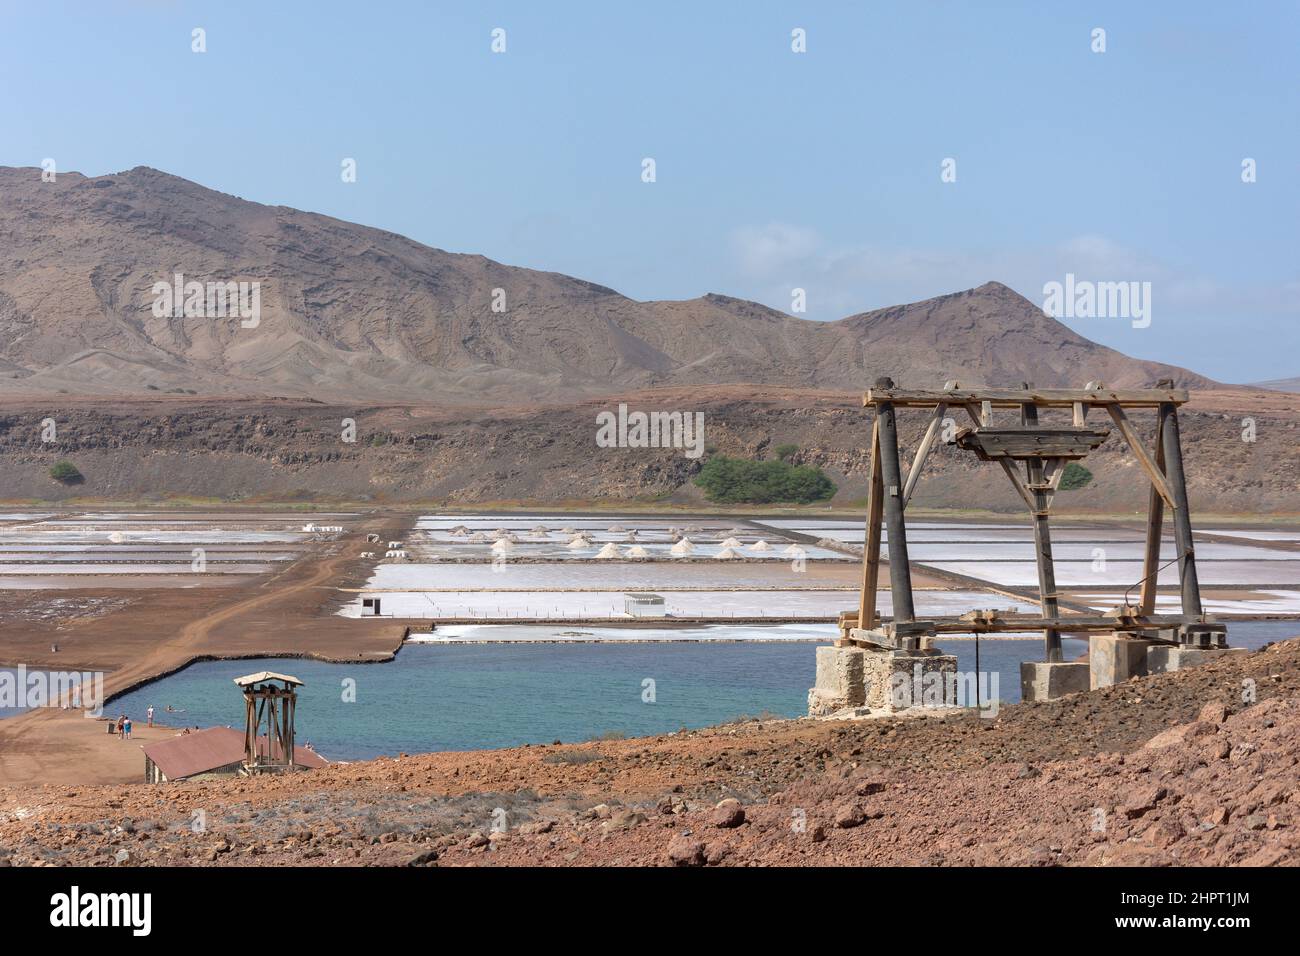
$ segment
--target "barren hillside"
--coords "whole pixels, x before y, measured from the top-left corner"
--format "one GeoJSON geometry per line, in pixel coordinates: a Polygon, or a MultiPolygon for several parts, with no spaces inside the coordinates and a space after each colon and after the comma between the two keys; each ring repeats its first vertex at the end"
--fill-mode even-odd
{"type": "Polygon", "coordinates": [[[481,256],[447,253],[387,232],[285,207],[257,204],[140,166],[122,173],[91,178],[67,172],[48,184],[34,168],[0,168],[0,394],[141,395],[154,392],[253,397],[311,397],[329,401],[499,401],[532,398],[567,400],[655,386],[748,383],[827,389],[858,389],[884,373],[900,381],[930,383],[956,377],[969,384],[1029,381],[1044,387],[1102,380],[1113,386],[1139,385],[1167,377],[1190,386],[1211,384],[1195,373],[1126,357],[1078,335],[1008,288],[993,281],[972,290],[823,323],[794,318],[753,302],[712,294],[688,301],[638,302],[584,279],[502,265],[481,256]],[[260,311],[257,327],[245,327],[238,318],[156,316],[154,283],[171,283],[178,272],[187,282],[257,282],[260,311]]]}

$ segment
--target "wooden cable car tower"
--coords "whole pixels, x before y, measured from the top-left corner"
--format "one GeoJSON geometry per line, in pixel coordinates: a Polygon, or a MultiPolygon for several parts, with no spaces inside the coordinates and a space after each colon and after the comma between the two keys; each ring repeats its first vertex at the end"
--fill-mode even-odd
{"type": "Polygon", "coordinates": [[[1226,627],[1207,618],[1200,599],[1176,407],[1188,401],[1188,393],[1164,379],[1153,389],[1112,390],[1095,381],[1082,389],[989,388],[965,389],[949,381],[942,390],[902,390],[884,377],[865,393],[863,405],[874,408],[862,586],[858,611],[841,614],[838,645],[895,650],[917,649],[922,639],[947,634],[1008,633],[1042,629],[1047,662],[1061,662],[1061,632],[1117,632],[1184,647],[1219,648],[1226,646],[1226,627]],[[957,617],[915,618],[904,514],[949,409],[964,410],[973,424],[957,432],[950,443],[1000,466],[1032,515],[1041,613],[1038,617],[977,609],[957,617]],[[1093,410],[1104,411],[1151,483],[1140,599],[1136,605],[1125,602],[1103,615],[1061,615],[1053,565],[1049,514],[1067,464],[1082,459],[1109,438],[1110,429],[1087,423],[1093,410]],[[1181,614],[1154,614],[1164,514],[1167,507],[1173,524],[1181,595],[1181,614]],[[900,466],[896,413],[901,407],[930,409],[931,419],[904,480],[900,466]],[[882,525],[888,529],[888,563],[894,615],[888,622],[877,613],[882,525]],[[1157,417],[1155,439],[1149,451],[1126,414],[1131,409],[1154,409],[1157,417]],[[1070,409],[1070,425],[1048,426],[1039,422],[1039,409],[1070,409]],[[993,409],[1013,409],[1019,412],[1018,426],[994,427],[993,409]]]}

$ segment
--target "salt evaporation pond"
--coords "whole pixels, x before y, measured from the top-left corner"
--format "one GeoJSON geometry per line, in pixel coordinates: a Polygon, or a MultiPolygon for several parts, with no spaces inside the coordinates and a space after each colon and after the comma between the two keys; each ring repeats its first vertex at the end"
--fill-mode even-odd
{"type": "MultiPolygon", "coordinates": [[[[400,618],[562,618],[622,617],[626,589],[583,591],[514,591],[392,592],[380,594],[383,615],[400,618]]],[[[729,616],[738,618],[779,617],[835,618],[840,612],[858,605],[859,592],[856,588],[836,590],[779,590],[675,591],[659,588],[668,615],[680,618],[729,616]]],[[[913,597],[918,614],[961,614],[975,607],[1034,610],[1036,605],[985,592],[941,591],[916,591],[913,597]]],[[[361,618],[362,610],[359,599],[339,610],[339,616],[361,618]]],[[[893,610],[888,592],[882,592],[878,603],[882,610],[893,610]]]]}
{"type": "MultiPolygon", "coordinates": [[[[914,543],[909,540],[909,559],[930,562],[951,559],[956,555],[967,561],[1034,561],[1034,547],[1032,538],[1022,542],[966,542],[957,547],[950,543],[914,543]]],[[[1145,543],[1140,541],[1116,542],[1061,542],[1053,535],[1053,557],[1055,561],[1091,561],[1102,555],[1108,561],[1143,561],[1145,553],[1145,543]]],[[[1245,561],[1266,560],[1300,560],[1300,553],[1294,553],[1294,559],[1274,548],[1199,541],[1196,545],[1197,566],[1206,561],[1239,560],[1245,561]]],[[[1172,540],[1162,544],[1161,563],[1176,559],[1177,550],[1172,540]]]]}
{"type": "MultiPolygon", "coordinates": [[[[1259,591],[1257,596],[1249,592],[1230,598],[1219,598],[1202,594],[1202,605],[1205,612],[1214,615],[1300,615],[1300,591],[1276,590],[1259,591]]],[[[1072,600],[1087,601],[1094,609],[1105,612],[1125,602],[1125,594],[1088,593],[1083,595],[1072,596],[1072,600]]],[[[1157,593],[1155,607],[1156,613],[1168,613],[1177,614],[1181,612],[1181,597],[1177,594],[1157,593]]],[[[1300,620],[1294,624],[1296,631],[1300,635],[1300,620]]],[[[1133,600],[1133,594],[1128,594],[1128,599],[1133,600]]]]}
{"type": "Polygon", "coordinates": [[[373,589],[497,589],[564,588],[649,590],[679,587],[719,588],[762,587],[797,589],[806,586],[837,586],[858,588],[861,575],[860,564],[837,566],[813,566],[796,573],[788,561],[775,564],[691,564],[604,562],[575,565],[556,563],[516,563],[508,560],[496,567],[486,563],[379,564],[366,587],[373,589]]]}
{"type": "MultiPolygon", "coordinates": [[[[1300,561],[1290,560],[1229,562],[1199,559],[1199,544],[1197,569],[1200,586],[1229,585],[1300,585],[1300,561]]],[[[1108,559],[1102,567],[1086,561],[1054,561],[1056,585],[1080,587],[1126,585],[1140,581],[1143,576],[1143,564],[1139,561],[1117,561],[1108,559]]],[[[1037,567],[1033,562],[991,561],[928,561],[923,565],[953,573],[977,578],[1007,587],[1037,587],[1037,567]]],[[[1158,580],[1161,586],[1177,586],[1179,579],[1178,565],[1172,564],[1159,572],[1158,580]]]]}

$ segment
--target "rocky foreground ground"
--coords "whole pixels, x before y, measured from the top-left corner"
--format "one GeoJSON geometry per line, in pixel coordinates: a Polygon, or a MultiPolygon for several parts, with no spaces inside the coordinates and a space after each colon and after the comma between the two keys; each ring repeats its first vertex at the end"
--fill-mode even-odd
{"type": "Polygon", "coordinates": [[[236,779],[162,786],[47,787],[0,790],[0,862],[16,865],[1070,865],[1289,865],[1300,860],[1300,638],[1181,673],[1145,678],[1049,704],[1005,706],[994,719],[961,712],[942,717],[841,722],[757,720],[659,737],[387,758],[280,778],[236,779]]]}

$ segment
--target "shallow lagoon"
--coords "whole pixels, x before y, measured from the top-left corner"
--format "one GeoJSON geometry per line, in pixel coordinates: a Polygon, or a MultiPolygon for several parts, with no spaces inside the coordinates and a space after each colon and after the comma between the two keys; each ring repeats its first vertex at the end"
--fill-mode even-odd
{"type": "MultiPolygon", "coordinates": [[[[573,742],[609,734],[650,735],[704,726],[765,712],[786,717],[803,716],[815,668],[814,642],[749,641],[725,642],[716,639],[706,643],[600,643],[544,644],[504,641],[485,644],[407,645],[391,663],[364,665],[329,664],[303,660],[224,661],[200,663],[108,703],[106,711],[140,717],[151,703],[159,716],[167,703],[187,711],[172,720],[192,726],[243,725],[242,699],[232,679],[263,668],[289,673],[305,681],[298,711],[299,737],[333,759],[361,759],[383,754],[504,747],[526,743],[573,742]],[[342,681],[356,680],[356,703],[343,703],[342,681]],[[642,702],[645,679],[654,680],[655,703],[642,702]]],[[[980,640],[980,670],[998,675],[998,695],[1003,704],[1019,700],[1019,662],[1042,659],[1039,640],[980,640]]],[[[1300,633],[1297,622],[1255,622],[1230,625],[1230,639],[1235,646],[1252,647],[1300,633]]],[[[975,641],[947,641],[942,648],[958,656],[960,670],[974,670],[975,641]]],[[[1067,660],[1086,651],[1084,641],[1065,639],[1067,660]]]]}

